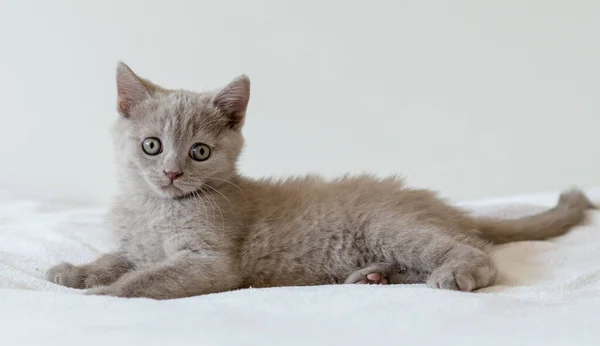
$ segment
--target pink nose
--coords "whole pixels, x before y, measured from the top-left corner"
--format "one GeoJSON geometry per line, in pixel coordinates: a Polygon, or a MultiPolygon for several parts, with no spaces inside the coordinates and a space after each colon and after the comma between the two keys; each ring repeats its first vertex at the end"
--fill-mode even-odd
{"type": "Polygon", "coordinates": [[[166,173],[164,174],[166,175],[170,178],[171,182],[172,182],[183,175],[183,174],[184,173],[180,172],[167,171],[166,170],[162,172],[166,173]]]}

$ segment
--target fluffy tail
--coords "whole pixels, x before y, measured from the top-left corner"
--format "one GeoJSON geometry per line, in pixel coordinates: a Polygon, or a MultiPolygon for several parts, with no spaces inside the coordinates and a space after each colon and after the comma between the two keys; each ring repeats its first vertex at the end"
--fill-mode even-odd
{"type": "Polygon", "coordinates": [[[484,239],[497,244],[520,241],[531,240],[542,240],[562,235],[584,220],[586,209],[598,208],[579,190],[574,189],[562,193],[556,206],[549,210],[535,215],[512,220],[504,220],[480,218],[475,220],[476,224],[484,239]]]}

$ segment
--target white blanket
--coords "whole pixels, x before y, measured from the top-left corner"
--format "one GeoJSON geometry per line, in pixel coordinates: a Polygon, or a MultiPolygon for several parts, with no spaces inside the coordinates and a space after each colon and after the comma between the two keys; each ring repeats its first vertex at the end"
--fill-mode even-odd
{"type": "MultiPolygon", "coordinates": [[[[61,261],[84,263],[115,246],[101,227],[104,209],[72,201],[0,191],[0,345],[116,345],[345,345],[385,344],[395,345],[600,345],[600,212],[590,212],[589,225],[579,226],[567,235],[548,241],[514,243],[497,247],[493,255],[500,269],[497,285],[472,294],[429,289],[423,285],[387,286],[343,285],[335,286],[253,289],[168,301],[90,296],[48,282],[43,279],[45,269],[61,261]]],[[[550,194],[467,204],[478,212],[514,217],[537,211],[554,204],[558,195],[550,194]]],[[[589,192],[593,199],[600,201],[600,188],[589,192]]]]}

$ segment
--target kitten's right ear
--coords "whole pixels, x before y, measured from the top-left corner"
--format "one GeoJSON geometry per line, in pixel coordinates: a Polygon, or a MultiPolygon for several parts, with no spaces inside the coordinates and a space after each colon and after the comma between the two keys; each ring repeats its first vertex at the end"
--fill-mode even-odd
{"type": "Polygon", "coordinates": [[[117,66],[116,75],[118,98],[118,112],[125,117],[129,117],[133,108],[141,102],[150,97],[150,94],[144,85],[142,81],[126,64],[119,62],[117,66]]]}

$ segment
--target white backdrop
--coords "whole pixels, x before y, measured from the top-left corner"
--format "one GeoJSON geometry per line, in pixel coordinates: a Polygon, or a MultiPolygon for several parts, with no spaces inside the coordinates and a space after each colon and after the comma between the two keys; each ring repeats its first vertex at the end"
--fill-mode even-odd
{"type": "Polygon", "coordinates": [[[402,173],[412,185],[433,188],[456,200],[562,188],[574,184],[582,186],[600,185],[600,21],[600,2],[593,0],[400,1],[394,0],[244,1],[132,1],[0,0],[0,155],[1,159],[0,185],[81,195],[105,201],[116,189],[108,129],[115,116],[114,68],[117,60],[124,60],[138,73],[168,87],[198,89],[219,87],[238,74],[247,72],[254,84],[245,133],[248,145],[241,162],[243,172],[254,176],[298,174],[316,171],[330,176],[346,172],[402,173]]]}

